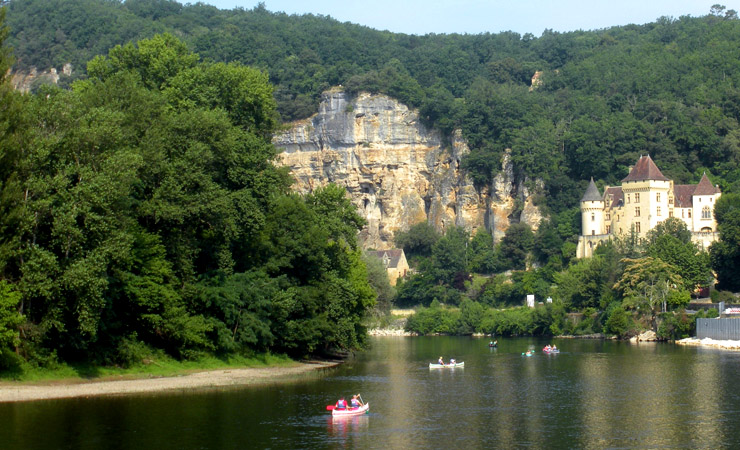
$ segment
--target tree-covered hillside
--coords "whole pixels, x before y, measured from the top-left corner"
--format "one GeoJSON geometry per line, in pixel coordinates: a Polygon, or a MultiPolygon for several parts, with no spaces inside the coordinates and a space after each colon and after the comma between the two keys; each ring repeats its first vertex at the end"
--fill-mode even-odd
{"type": "Polygon", "coordinates": [[[253,9],[221,10],[201,3],[183,5],[173,0],[13,0],[8,7],[9,42],[15,49],[17,69],[58,67],[70,61],[77,70],[75,77],[84,76],[84,64],[96,54],[105,54],[110,47],[166,30],[181,38],[204,59],[222,62],[235,62],[264,69],[269,75],[283,122],[314,114],[320,92],[338,84],[350,91],[366,90],[387,93],[420,110],[427,121],[446,133],[461,127],[473,150],[464,165],[479,185],[485,185],[500,166],[498,160],[503,150],[510,147],[519,176],[545,180],[543,203],[558,212],[574,206],[590,175],[602,183],[615,184],[640,155],[649,153],[667,175],[681,183],[696,182],[704,170],[727,192],[740,189],[740,29],[736,12],[717,5],[703,17],[660,18],[651,24],[562,33],[546,30],[540,37],[509,32],[495,34],[414,36],[375,30],[317,15],[292,15],[270,12],[262,4],[253,9]],[[537,89],[531,90],[531,80],[537,70],[542,73],[537,89]]]}
{"type": "MultiPolygon", "coordinates": [[[[439,304],[457,307],[462,321],[437,332],[552,333],[566,331],[565,311],[584,311],[588,319],[582,329],[626,334],[630,313],[652,326],[662,304],[681,309],[695,289],[710,285],[714,271],[722,289],[737,290],[740,231],[740,23],[736,12],[717,5],[704,17],[659,18],[655,23],[569,33],[412,36],[374,30],[320,16],[292,16],[257,8],[222,11],[199,3],[184,5],[172,0],[11,0],[0,17],[0,368],[22,359],[43,365],[63,359],[127,365],[156,350],[185,358],[202,353],[278,352],[301,356],[315,352],[358,348],[364,339],[363,317],[379,291],[355,242],[363,223],[342,190],[332,185],[302,197],[291,193],[288,174],[272,164],[278,153],[269,140],[281,123],[314,114],[320,92],[330,87],[386,93],[420,110],[423,120],[447,134],[460,128],[471,148],[462,165],[480,188],[490,183],[507,148],[519,179],[528,183],[547,215],[535,233],[524,223],[512,225],[498,244],[482,229],[474,235],[452,226],[442,235],[423,222],[396,236],[397,244],[406,249],[418,273],[399,284],[396,305],[429,306],[429,317],[439,314],[439,304]],[[591,260],[573,260],[579,225],[578,202],[591,175],[601,184],[617,184],[640,155],[648,153],[676,183],[696,182],[704,171],[725,193],[716,206],[720,240],[708,255],[686,240],[686,230],[669,223],[639,243],[632,233],[599,248],[591,260]],[[74,65],[74,75],[57,86],[37,86],[29,96],[12,91],[7,75],[12,59],[6,43],[14,47],[15,70],[74,65]],[[557,310],[525,317],[532,327],[518,328],[495,308],[518,305],[526,292],[556,298],[557,310]]],[[[417,330],[431,330],[419,315],[417,330]]],[[[380,295],[386,309],[393,294],[380,295]]]]}

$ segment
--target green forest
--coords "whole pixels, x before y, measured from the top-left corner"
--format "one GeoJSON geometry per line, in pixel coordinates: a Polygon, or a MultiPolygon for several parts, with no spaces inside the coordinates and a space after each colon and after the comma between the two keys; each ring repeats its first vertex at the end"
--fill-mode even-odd
{"type": "Polygon", "coordinates": [[[0,366],[78,361],[122,365],[135,364],[156,350],[183,360],[205,354],[271,352],[300,357],[353,350],[364,345],[369,311],[388,311],[392,305],[420,307],[407,328],[422,333],[491,333],[503,335],[605,332],[625,336],[637,329],[662,326],[663,337],[678,337],[691,332],[691,321],[683,310],[695,288],[708,286],[716,273],[719,297],[740,291],[740,102],[740,21],[736,12],[717,4],[703,17],[659,17],[652,23],[564,33],[546,30],[538,37],[514,32],[415,36],[376,30],[315,15],[286,15],[265,8],[222,10],[200,3],[184,5],[174,0],[10,0],[1,9],[0,97],[0,366]],[[396,244],[405,249],[417,273],[391,290],[375,262],[364,257],[356,238],[364,223],[342,190],[332,185],[303,196],[292,193],[290,174],[272,164],[277,155],[270,138],[283,124],[315,114],[321,92],[338,85],[351,94],[362,91],[387,94],[419,110],[424,122],[447,136],[460,129],[471,150],[461,164],[479,188],[491,183],[508,148],[517,178],[530,181],[546,218],[536,231],[516,223],[496,245],[484,231],[472,236],[453,226],[442,236],[424,222],[396,236],[396,244]],[[724,193],[715,208],[721,239],[708,254],[697,250],[679,224],[669,221],[641,242],[631,235],[600,248],[591,260],[574,260],[575,242],[580,230],[578,202],[591,176],[599,186],[615,185],[642,154],[650,154],[665,175],[679,183],[696,183],[704,172],[724,193]],[[59,70],[71,63],[72,76],[61,75],[58,85],[34,84],[29,95],[13,91],[7,71],[59,70]],[[531,310],[518,308],[526,292],[555,299],[554,304],[531,310]],[[566,320],[570,312],[580,312],[585,319],[577,323],[566,320]]]}

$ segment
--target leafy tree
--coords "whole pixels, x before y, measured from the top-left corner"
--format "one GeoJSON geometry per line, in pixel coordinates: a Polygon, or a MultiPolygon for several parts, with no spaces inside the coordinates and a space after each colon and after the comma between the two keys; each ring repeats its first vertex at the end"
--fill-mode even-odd
{"type": "Polygon", "coordinates": [[[651,324],[655,325],[656,308],[668,299],[672,291],[682,286],[683,282],[676,267],[659,259],[648,257],[640,259],[624,259],[625,269],[620,279],[614,286],[625,298],[623,305],[629,308],[647,310],[650,315],[651,324]]]}
{"type": "Polygon", "coordinates": [[[372,255],[364,253],[362,259],[367,268],[368,278],[368,282],[375,292],[377,297],[375,310],[377,315],[389,314],[396,295],[396,290],[391,286],[387,271],[380,259],[372,255]]]}
{"type": "Polygon", "coordinates": [[[720,235],[719,241],[714,243],[710,248],[711,265],[718,277],[717,289],[721,290],[740,291],[740,280],[737,275],[740,264],[740,194],[723,194],[716,203],[714,213],[720,235]]]}
{"type": "Polygon", "coordinates": [[[19,327],[23,322],[23,316],[18,313],[17,307],[20,303],[21,293],[14,290],[12,285],[3,280],[0,280],[0,352],[10,349],[14,349],[18,347],[20,343],[19,327]]]}
{"type": "Polygon", "coordinates": [[[411,261],[415,260],[419,257],[426,257],[431,256],[433,246],[441,237],[431,224],[427,222],[420,222],[410,227],[407,232],[400,231],[395,234],[394,238],[394,242],[397,247],[402,248],[411,261]]]}
{"type": "Polygon", "coordinates": [[[454,287],[459,290],[464,290],[464,282],[468,279],[469,275],[467,269],[468,247],[469,235],[463,228],[454,226],[447,229],[445,235],[436,242],[432,249],[432,255],[430,263],[431,267],[429,272],[436,283],[454,287]]]}
{"type": "Polygon", "coordinates": [[[502,261],[502,267],[508,269],[520,270],[526,268],[529,256],[534,247],[534,235],[530,227],[524,223],[515,223],[508,228],[500,244],[500,253],[502,261]]]}

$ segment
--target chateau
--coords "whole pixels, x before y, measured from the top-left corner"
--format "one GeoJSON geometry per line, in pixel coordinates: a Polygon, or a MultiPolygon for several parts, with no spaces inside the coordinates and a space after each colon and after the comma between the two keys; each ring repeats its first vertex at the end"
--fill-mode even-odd
{"type": "Polygon", "coordinates": [[[582,218],[582,234],[579,238],[576,256],[580,258],[591,257],[596,246],[612,237],[627,234],[633,230],[640,238],[644,238],[649,230],[668,218],[675,217],[683,220],[692,235],[692,240],[705,250],[718,238],[713,212],[714,204],[721,194],[719,188],[712,185],[707,176],[703,175],[699,183],[694,185],[678,185],[663,175],[649,156],[641,156],[637,163],[623,180],[621,186],[606,187],[602,196],[592,178],[580,203],[582,218]]]}

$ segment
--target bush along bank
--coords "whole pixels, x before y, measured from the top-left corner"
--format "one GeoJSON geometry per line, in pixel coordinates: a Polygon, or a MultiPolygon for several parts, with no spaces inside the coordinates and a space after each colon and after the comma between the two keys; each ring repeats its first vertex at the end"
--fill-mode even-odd
{"type": "MultiPolygon", "coordinates": [[[[565,308],[558,303],[539,305],[535,308],[523,307],[496,309],[465,299],[457,308],[447,306],[435,301],[428,307],[420,307],[407,321],[405,328],[407,332],[423,335],[443,334],[448,335],[470,335],[479,333],[500,336],[588,336],[600,333],[604,335],[627,339],[651,328],[651,324],[634,312],[625,310],[618,301],[601,311],[589,307],[579,313],[567,313],[565,308]]],[[[656,322],[658,338],[664,340],[675,340],[694,335],[696,318],[701,317],[716,317],[717,310],[690,314],[683,310],[659,314],[656,322]]]]}

